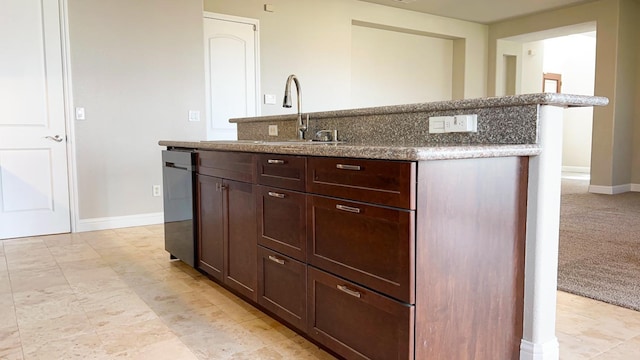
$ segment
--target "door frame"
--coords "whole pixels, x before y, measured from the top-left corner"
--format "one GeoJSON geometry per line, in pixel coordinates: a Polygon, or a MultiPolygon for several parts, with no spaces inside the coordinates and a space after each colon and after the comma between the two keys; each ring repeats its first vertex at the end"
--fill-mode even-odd
{"type": "MultiPolygon", "coordinates": [[[[261,115],[261,90],[260,55],[260,28],[258,19],[249,18],[211,12],[203,11],[203,24],[205,19],[210,19],[227,21],[245,24],[253,25],[254,29],[254,36],[255,70],[255,86],[256,92],[255,96],[256,106],[256,117],[261,115]]],[[[210,126],[212,114],[210,114],[211,102],[209,91],[208,79],[205,79],[205,108],[206,106],[205,116],[207,123],[206,127],[207,137],[209,139],[210,126]]],[[[204,66],[207,67],[208,58],[205,50],[204,57],[204,66]]]]}
{"type": "Polygon", "coordinates": [[[70,35],[69,30],[68,0],[59,0],[60,8],[61,39],[63,72],[63,85],[65,121],[66,134],[67,158],[69,198],[69,207],[71,227],[71,233],[78,232],[79,217],[78,208],[79,210],[78,193],[77,170],[74,121],[73,112],[74,106],[73,101],[71,65],[70,35]]]}

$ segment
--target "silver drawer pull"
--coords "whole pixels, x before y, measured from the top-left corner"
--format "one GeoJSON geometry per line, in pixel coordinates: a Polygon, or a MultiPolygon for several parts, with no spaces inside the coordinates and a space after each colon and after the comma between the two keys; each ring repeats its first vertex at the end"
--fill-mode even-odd
{"type": "Polygon", "coordinates": [[[360,213],[361,210],[359,208],[347,206],[339,204],[337,204],[336,207],[336,209],[349,212],[356,213],[360,213]]]}
{"type": "Polygon", "coordinates": [[[268,255],[269,260],[270,260],[279,264],[284,265],[286,260],[280,259],[275,256],[270,255],[269,257],[268,255]]]}
{"type": "Polygon", "coordinates": [[[359,298],[361,298],[361,293],[357,291],[351,290],[344,285],[337,285],[337,289],[350,295],[359,298]]]}
{"type": "Polygon", "coordinates": [[[269,196],[279,198],[285,198],[285,194],[283,194],[275,192],[269,191],[268,194],[269,196]]]}
{"type": "Polygon", "coordinates": [[[284,160],[276,159],[268,159],[268,161],[266,161],[270,164],[284,164],[285,162],[284,160]]]}
{"type": "Polygon", "coordinates": [[[357,165],[338,164],[336,164],[336,168],[338,169],[347,170],[351,170],[360,171],[361,169],[361,167],[357,165]]]}

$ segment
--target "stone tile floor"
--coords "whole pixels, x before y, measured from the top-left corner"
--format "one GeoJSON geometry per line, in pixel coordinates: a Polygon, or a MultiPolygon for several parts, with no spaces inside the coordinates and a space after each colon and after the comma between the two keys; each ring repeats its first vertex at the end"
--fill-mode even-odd
{"type": "MultiPolygon", "coordinates": [[[[170,261],[164,249],[162,225],[71,234],[53,235],[0,241],[0,359],[266,359],[334,359],[330,355],[179,261],[170,261]]],[[[640,313],[569,294],[558,292],[557,334],[561,345],[561,359],[637,359],[640,353],[640,313]]]]}

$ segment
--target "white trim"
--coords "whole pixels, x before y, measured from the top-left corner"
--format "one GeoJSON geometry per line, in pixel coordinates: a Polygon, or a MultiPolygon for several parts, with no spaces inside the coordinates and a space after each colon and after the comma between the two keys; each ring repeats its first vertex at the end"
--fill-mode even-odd
{"type": "Polygon", "coordinates": [[[69,28],[68,5],[68,0],[60,0],[61,33],[63,72],[63,81],[65,101],[66,135],[68,174],[69,200],[69,205],[71,228],[72,233],[78,231],[79,216],[78,211],[79,207],[76,157],[74,111],[72,85],[70,39],[69,28]]]}
{"type": "Polygon", "coordinates": [[[162,224],[164,221],[164,217],[162,212],[157,213],[139,214],[135,215],[86,219],[79,219],[77,225],[77,232],[93,231],[120,228],[149,225],[162,224]]]}
{"type": "Polygon", "coordinates": [[[570,166],[562,166],[562,172],[581,173],[591,174],[590,173],[590,167],[570,166]]]}
{"type": "Polygon", "coordinates": [[[555,360],[559,358],[559,344],[557,338],[552,339],[546,342],[547,343],[539,344],[533,343],[525,340],[521,340],[520,351],[520,360],[555,360]]]}
{"type": "Polygon", "coordinates": [[[635,192],[640,192],[640,184],[631,184],[630,187],[630,191],[635,192]]]}
{"type": "Polygon", "coordinates": [[[622,185],[610,186],[590,185],[588,190],[590,193],[603,194],[611,195],[623,193],[631,191],[637,191],[640,190],[638,184],[624,184],[622,185]],[[631,189],[636,188],[636,190],[631,189]]]}

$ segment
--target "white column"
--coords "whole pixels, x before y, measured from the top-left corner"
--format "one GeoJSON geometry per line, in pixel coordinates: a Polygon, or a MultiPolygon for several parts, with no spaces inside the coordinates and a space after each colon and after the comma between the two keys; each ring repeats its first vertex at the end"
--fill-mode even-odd
{"type": "Polygon", "coordinates": [[[530,158],[529,167],[525,272],[524,328],[520,351],[520,360],[559,360],[559,345],[555,332],[558,254],[562,152],[563,108],[552,106],[539,106],[539,134],[538,141],[542,149],[541,155],[530,158]]]}

